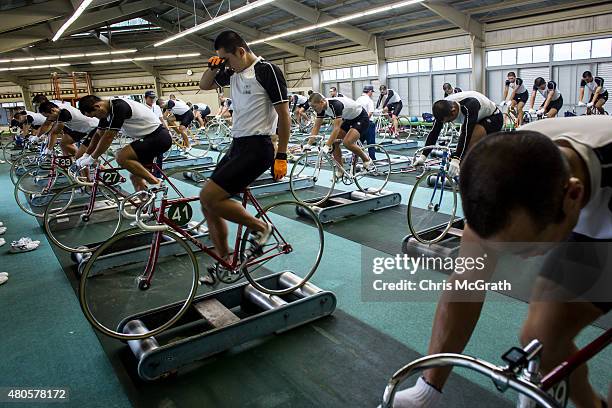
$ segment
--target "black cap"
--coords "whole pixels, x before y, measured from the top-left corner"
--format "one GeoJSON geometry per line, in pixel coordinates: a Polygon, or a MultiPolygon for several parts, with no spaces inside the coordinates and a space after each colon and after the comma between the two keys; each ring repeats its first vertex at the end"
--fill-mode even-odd
{"type": "Polygon", "coordinates": [[[146,97],[156,98],[156,95],[154,91],[146,91],[144,95],[146,97]]]}
{"type": "Polygon", "coordinates": [[[372,92],[374,91],[374,86],[370,85],[366,85],[368,86],[364,86],[363,91],[363,93],[372,92]]]}

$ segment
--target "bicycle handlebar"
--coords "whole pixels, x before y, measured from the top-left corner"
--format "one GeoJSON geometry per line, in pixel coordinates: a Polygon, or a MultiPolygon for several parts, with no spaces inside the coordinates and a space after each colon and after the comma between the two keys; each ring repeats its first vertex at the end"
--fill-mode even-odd
{"type": "Polygon", "coordinates": [[[505,367],[496,366],[488,362],[473,357],[452,353],[442,353],[423,357],[412,362],[399,369],[391,378],[388,383],[383,394],[381,408],[393,408],[393,403],[397,387],[408,378],[422,371],[433,368],[442,367],[452,367],[456,366],[470,369],[491,378],[498,389],[502,392],[510,388],[534,400],[544,408],[559,408],[559,405],[546,393],[531,382],[515,377],[514,373],[505,367]]]}
{"type": "Polygon", "coordinates": [[[136,223],[142,230],[147,231],[157,232],[161,231],[165,231],[169,229],[169,226],[164,224],[150,225],[145,224],[142,220],[142,213],[143,209],[151,205],[155,198],[156,194],[150,191],[144,191],[149,197],[145,203],[138,207],[136,214],[136,223]]]}
{"type": "Polygon", "coordinates": [[[84,168],[79,168],[79,167],[75,165],[69,167],[68,170],[69,175],[71,176],[76,183],[82,186],[88,186],[90,187],[94,185],[94,182],[84,181],[88,179],[87,178],[79,175],[78,172],[84,168]]]}

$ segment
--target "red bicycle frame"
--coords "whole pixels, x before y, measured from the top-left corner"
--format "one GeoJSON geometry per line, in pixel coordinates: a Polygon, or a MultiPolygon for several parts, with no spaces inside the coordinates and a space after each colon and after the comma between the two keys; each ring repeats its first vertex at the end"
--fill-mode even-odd
{"type": "MultiPolygon", "coordinates": [[[[199,197],[183,197],[175,199],[162,199],[160,207],[151,211],[157,211],[157,217],[156,219],[158,223],[167,225],[202,251],[214,259],[223,267],[229,270],[235,270],[239,264],[239,246],[241,238],[243,234],[243,225],[238,225],[234,247],[233,255],[229,262],[222,258],[211,249],[194,237],[187,231],[168,218],[165,213],[167,208],[175,204],[186,203],[199,200],[199,197]]],[[[245,266],[249,267],[269,260],[292,251],[292,247],[282,236],[251,192],[248,187],[243,191],[241,203],[245,209],[249,201],[265,221],[272,225],[273,231],[272,236],[277,239],[278,244],[266,250],[256,258],[248,262],[245,266]],[[270,253],[276,249],[281,249],[276,253],[270,253]]],[[[149,286],[152,279],[155,265],[157,263],[161,241],[162,232],[155,232],[153,238],[151,246],[151,250],[144,275],[143,279],[149,286]]]]}

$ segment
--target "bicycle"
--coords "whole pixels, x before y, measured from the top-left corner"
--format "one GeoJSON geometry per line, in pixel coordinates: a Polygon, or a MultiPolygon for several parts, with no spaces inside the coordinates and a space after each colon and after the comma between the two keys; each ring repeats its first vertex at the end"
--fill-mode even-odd
{"type": "MultiPolygon", "coordinates": [[[[376,158],[372,169],[368,170],[363,169],[358,156],[352,153],[350,157],[350,171],[346,170],[343,164],[336,161],[331,152],[325,154],[321,148],[316,151],[310,151],[303,154],[293,164],[290,175],[290,189],[293,196],[298,202],[313,206],[318,205],[326,201],[333,191],[336,182],[341,181],[346,185],[355,184],[360,191],[369,194],[377,194],[387,185],[391,172],[391,159],[385,148],[381,144],[363,145],[360,141],[356,141],[358,146],[367,156],[371,148],[374,152],[376,158]],[[297,180],[305,177],[311,178],[315,186],[314,190],[324,190],[322,195],[310,188],[304,189],[299,187],[297,180]],[[330,183],[326,185],[317,184],[321,177],[321,170],[331,171],[330,183]],[[382,181],[372,176],[382,176],[382,181]]],[[[315,136],[318,140],[319,147],[323,142],[323,137],[315,136]]],[[[334,144],[334,149],[340,148],[340,140],[334,144]]]]}
{"type": "MultiPolygon", "coordinates": [[[[503,114],[504,122],[502,130],[505,131],[512,131],[516,130],[519,126],[518,115],[518,109],[516,105],[515,106],[509,105],[507,109],[503,114]]],[[[528,111],[523,110],[522,124],[528,123],[534,120],[531,115],[528,111]]],[[[503,105],[498,105],[501,111],[503,109],[503,105]]]]}
{"type": "Polygon", "coordinates": [[[375,127],[375,131],[376,137],[381,139],[384,141],[387,137],[392,138],[396,137],[397,133],[389,114],[387,113],[383,113],[382,110],[375,110],[372,116],[375,127]]]}
{"type": "Polygon", "coordinates": [[[519,393],[518,408],[535,408],[536,406],[546,408],[566,408],[569,397],[567,378],[576,368],[584,364],[612,343],[612,329],[608,329],[597,338],[564,361],[542,378],[539,372],[539,359],[543,346],[538,340],[534,340],[523,348],[514,347],[504,353],[501,358],[508,364],[502,366],[498,366],[483,360],[465,355],[452,353],[444,353],[427,356],[418,359],[403,367],[394,374],[386,387],[383,395],[381,408],[392,408],[395,394],[399,385],[409,377],[424,370],[439,367],[464,367],[489,377],[493,382],[498,391],[503,392],[509,389],[513,389],[519,393]]]}
{"type": "Polygon", "coordinates": [[[419,176],[411,191],[408,202],[407,211],[408,226],[411,233],[416,240],[424,244],[432,244],[441,241],[451,228],[455,219],[458,201],[457,197],[458,193],[457,181],[452,179],[447,176],[448,167],[451,151],[449,146],[432,146],[420,148],[415,152],[413,161],[422,154],[425,149],[431,149],[432,153],[441,156],[439,163],[432,166],[426,163],[423,167],[423,173],[419,176]],[[443,229],[439,230],[439,236],[429,230],[436,225],[445,225],[443,229]],[[424,208],[416,203],[427,196],[429,200],[424,208]],[[445,194],[446,189],[450,191],[445,194]]]}
{"type": "Polygon", "coordinates": [[[221,116],[217,115],[208,121],[203,131],[207,136],[211,145],[211,149],[218,150],[231,141],[231,128],[226,120],[221,116]]]}
{"type": "Polygon", "coordinates": [[[234,250],[229,259],[223,259],[201,240],[195,237],[185,228],[193,214],[190,203],[199,201],[199,197],[167,198],[168,186],[141,191],[142,203],[136,211],[136,222],[139,227],[120,232],[99,246],[91,256],[83,270],[79,287],[79,299],[86,318],[98,330],[111,337],[122,340],[135,340],[157,335],[176,323],[188,310],[197,290],[199,279],[199,264],[192,248],[205,254],[216,262],[213,272],[215,278],[224,283],[233,283],[244,277],[256,289],[266,295],[287,296],[304,285],[314,274],[321,260],[324,244],[323,227],[314,212],[307,206],[294,201],[282,201],[263,208],[255,198],[248,187],[242,192],[241,204],[245,209],[250,202],[257,212],[257,216],[272,225],[273,231],[269,242],[253,257],[246,259],[245,252],[250,231],[241,225],[237,225],[234,250]],[[114,329],[125,316],[132,315],[135,310],[140,311],[151,309],[155,299],[163,306],[179,301],[183,305],[179,308],[168,308],[166,313],[160,315],[159,325],[148,332],[139,334],[126,334],[118,332],[114,329]],[[289,288],[275,290],[263,286],[255,280],[255,274],[265,267],[275,270],[291,270],[302,279],[289,288]],[[130,259],[130,264],[104,269],[105,254],[112,248],[133,248],[139,246],[145,250],[140,252],[143,258],[137,258],[139,252],[125,253],[130,259]],[[309,215],[311,227],[305,230],[288,227],[286,218],[276,214],[295,214],[298,206],[300,213],[309,215]],[[110,297],[111,293],[126,294],[126,303],[122,304],[116,296],[110,297]],[[163,252],[167,244],[177,245],[168,254],[163,252]],[[274,218],[285,225],[281,229],[274,224],[274,218]],[[159,206],[155,205],[160,192],[162,196],[159,206]],[[291,239],[284,238],[293,231],[291,239]],[[181,284],[180,279],[186,276],[186,280],[181,284]],[[147,224],[152,219],[155,225],[147,224]],[[315,248],[311,252],[305,248],[315,248]]]}
{"type": "Polygon", "coordinates": [[[174,155],[180,154],[184,153],[195,158],[205,157],[208,153],[211,147],[211,142],[206,132],[200,131],[194,134],[188,129],[185,130],[188,136],[191,148],[188,149],[179,131],[179,126],[169,126],[170,133],[172,138],[172,147],[163,154],[163,158],[166,159],[174,155]]]}

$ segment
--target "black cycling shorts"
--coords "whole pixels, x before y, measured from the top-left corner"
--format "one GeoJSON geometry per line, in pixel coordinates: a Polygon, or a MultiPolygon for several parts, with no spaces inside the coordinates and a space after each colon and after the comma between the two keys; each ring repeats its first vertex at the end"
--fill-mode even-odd
{"type": "Polygon", "coordinates": [[[197,111],[199,111],[202,118],[205,119],[209,114],[210,116],[211,111],[209,107],[208,107],[204,109],[200,109],[197,111]]]}
{"type": "Polygon", "coordinates": [[[75,131],[65,126],[64,126],[63,130],[65,134],[71,137],[74,143],[80,143],[88,147],[91,140],[98,129],[97,128],[91,129],[88,133],[75,131]]]}
{"type": "Polygon", "coordinates": [[[512,99],[518,103],[519,102],[527,103],[528,99],[528,92],[527,90],[524,92],[519,94],[515,94],[514,98],[512,99]]]}
{"type": "Polygon", "coordinates": [[[605,314],[612,310],[612,276],[610,266],[612,262],[612,239],[595,239],[573,232],[567,241],[554,248],[548,255],[541,271],[540,276],[556,283],[568,292],[572,299],[559,299],[570,301],[587,301],[592,303],[605,314]]]}
{"type": "Polygon", "coordinates": [[[229,150],[219,162],[210,177],[219,186],[230,195],[240,193],[274,164],[274,148],[270,136],[256,135],[254,136],[234,138],[229,150]]]}
{"type": "Polygon", "coordinates": [[[497,112],[490,116],[485,118],[477,123],[485,128],[487,134],[495,133],[501,131],[504,121],[502,112],[497,111],[497,112]]]}
{"type": "Polygon", "coordinates": [[[360,137],[367,137],[368,129],[370,121],[367,112],[363,108],[360,115],[354,119],[348,120],[343,120],[340,128],[344,131],[348,133],[351,128],[356,130],[360,133],[360,137]]]}
{"type": "Polygon", "coordinates": [[[194,115],[192,111],[188,109],[184,114],[180,115],[178,114],[174,114],[174,115],[176,119],[180,124],[181,125],[185,127],[189,127],[194,119],[194,115]]]}
{"type": "Polygon", "coordinates": [[[138,160],[141,164],[146,165],[153,163],[155,159],[170,149],[172,145],[172,138],[168,130],[164,126],[160,125],[155,131],[141,139],[135,140],[129,144],[135,152],[138,158],[138,160]]]}
{"type": "MultiPolygon", "coordinates": [[[[598,96],[597,100],[602,99],[604,99],[604,103],[606,103],[609,97],[608,90],[606,90],[606,91],[598,95],[598,96]]],[[[592,101],[593,100],[594,92],[590,97],[590,101],[592,101]]],[[[594,101],[595,104],[598,101],[594,101]]]]}
{"type": "Polygon", "coordinates": [[[399,102],[388,104],[387,106],[389,114],[391,114],[398,117],[403,107],[403,105],[402,101],[399,101],[399,102]]]}
{"type": "Polygon", "coordinates": [[[552,109],[556,109],[559,113],[563,105],[563,98],[561,95],[558,99],[550,102],[548,107],[545,112],[546,113],[550,111],[552,109]]]}

